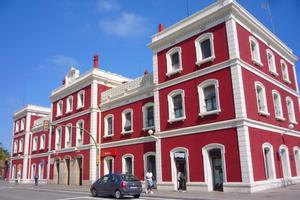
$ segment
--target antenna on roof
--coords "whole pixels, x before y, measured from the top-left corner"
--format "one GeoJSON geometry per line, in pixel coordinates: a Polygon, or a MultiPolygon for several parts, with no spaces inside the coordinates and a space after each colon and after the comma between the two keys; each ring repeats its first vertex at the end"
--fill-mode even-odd
{"type": "Polygon", "coordinates": [[[189,0],[186,0],[186,7],[187,13],[187,17],[190,15],[189,10],[189,0]]]}
{"type": "Polygon", "coordinates": [[[266,11],[268,16],[271,23],[271,28],[273,33],[275,34],[275,27],[274,25],[271,11],[270,6],[271,2],[270,4],[270,0],[266,0],[265,3],[262,4],[261,7],[263,9],[266,11]]]}

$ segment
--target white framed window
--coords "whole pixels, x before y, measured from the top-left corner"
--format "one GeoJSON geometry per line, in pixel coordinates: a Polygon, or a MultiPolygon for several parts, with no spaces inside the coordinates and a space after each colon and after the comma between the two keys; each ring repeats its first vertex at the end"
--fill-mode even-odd
{"type": "Polygon", "coordinates": [[[280,93],[275,90],[273,90],[272,93],[274,108],[275,118],[282,121],[285,120],[283,116],[282,103],[280,93]]]}
{"type": "Polygon", "coordinates": [[[76,125],[76,146],[83,145],[84,131],[84,122],[85,121],[81,120],[77,122],[76,125]]]}
{"type": "Polygon", "coordinates": [[[40,136],[40,149],[45,149],[45,143],[46,135],[44,134],[40,136]]]}
{"type": "Polygon", "coordinates": [[[63,111],[63,102],[61,99],[57,104],[57,112],[56,116],[61,116],[63,111]]]}
{"type": "Polygon", "coordinates": [[[260,51],[259,44],[256,39],[252,36],[249,37],[250,48],[252,61],[257,65],[261,67],[264,65],[261,62],[260,51]]]}
{"type": "Polygon", "coordinates": [[[127,109],[122,112],[122,134],[131,133],[133,132],[133,110],[131,109],[127,109]]]}
{"type": "Polygon", "coordinates": [[[126,154],[122,156],[122,173],[126,174],[130,174],[134,175],[134,156],[131,154],[126,154]]]}
{"type": "Polygon", "coordinates": [[[39,179],[44,179],[44,160],[41,160],[40,164],[39,165],[39,179]]]}
{"type": "Polygon", "coordinates": [[[264,85],[259,82],[255,82],[256,97],[257,101],[258,113],[262,115],[268,116],[269,115],[267,103],[266,97],[266,93],[264,85]]]}
{"type": "Polygon", "coordinates": [[[182,63],[181,48],[179,47],[175,47],[171,49],[166,53],[167,67],[167,76],[170,76],[174,74],[179,73],[182,71],[182,63]]]}
{"type": "Polygon", "coordinates": [[[297,124],[295,117],[295,113],[293,100],[289,97],[286,97],[286,101],[288,114],[290,123],[295,124],[297,124]]]}
{"type": "Polygon", "coordinates": [[[23,131],[25,127],[25,121],[24,117],[21,121],[20,131],[23,131]]]}
{"type": "Polygon", "coordinates": [[[267,56],[267,60],[269,68],[270,73],[276,76],[278,76],[277,70],[276,68],[275,57],[273,52],[269,49],[266,50],[267,56]]]}
{"type": "Polygon", "coordinates": [[[168,94],[168,102],[169,114],[169,118],[168,122],[170,123],[186,119],[185,110],[185,95],[184,90],[180,89],[176,90],[175,90],[168,94]]]}
{"type": "Polygon", "coordinates": [[[35,179],[34,178],[36,174],[36,165],[34,162],[31,166],[31,179],[35,179]]]}
{"type": "Polygon", "coordinates": [[[33,136],[32,150],[32,151],[36,151],[37,150],[38,138],[36,135],[34,138],[33,136]]]}
{"type": "Polygon", "coordinates": [[[57,127],[56,129],[55,138],[55,149],[60,149],[61,147],[62,133],[62,128],[61,127],[57,127]]]}
{"type": "Polygon", "coordinates": [[[218,80],[212,79],[208,80],[207,80],[198,85],[199,105],[199,116],[203,116],[213,114],[217,114],[220,112],[221,112],[219,96],[219,85],[218,80]]]}
{"type": "Polygon", "coordinates": [[[213,33],[206,33],[201,35],[195,40],[196,58],[196,65],[200,65],[207,62],[212,61],[215,59],[214,46],[214,41],[213,43],[214,38],[213,33]]]}
{"type": "Polygon", "coordinates": [[[288,67],[285,61],[283,60],[281,60],[281,65],[283,80],[287,83],[291,83],[289,76],[288,67]]]}
{"type": "Polygon", "coordinates": [[[72,112],[73,110],[73,96],[69,96],[67,99],[66,113],[72,112]]]}
{"type": "Polygon", "coordinates": [[[114,116],[112,114],[108,114],[110,115],[105,116],[104,121],[105,125],[104,123],[104,137],[112,137],[114,134],[114,116]]]}
{"type": "Polygon", "coordinates": [[[65,147],[71,147],[72,143],[71,138],[72,140],[72,124],[67,124],[65,128],[65,147]]]}
{"type": "Polygon", "coordinates": [[[13,152],[16,153],[17,153],[18,149],[18,140],[15,140],[14,143],[14,148],[13,152]]]}
{"type": "Polygon", "coordinates": [[[287,178],[291,177],[291,171],[290,164],[289,153],[288,149],[285,145],[281,145],[279,148],[279,154],[281,162],[283,178],[287,178]]]}
{"type": "Polygon", "coordinates": [[[84,107],[85,100],[84,102],[85,96],[85,92],[86,91],[82,90],[78,92],[77,97],[77,109],[79,109],[83,107],[84,107]]]}
{"type": "Polygon", "coordinates": [[[154,106],[153,102],[148,102],[150,103],[145,104],[142,109],[143,115],[143,129],[145,130],[154,128],[154,106]]]}
{"type": "Polygon", "coordinates": [[[20,121],[16,121],[15,124],[15,132],[19,132],[20,125],[20,121]]]}
{"type": "Polygon", "coordinates": [[[104,175],[114,173],[114,157],[110,156],[108,156],[104,158],[104,175]]]}
{"type": "Polygon", "coordinates": [[[19,142],[19,147],[18,152],[23,152],[24,143],[24,139],[22,137],[19,142]]]}
{"type": "Polygon", "coordinates": [[[295,148],[294,146],[294,161],[295,159],[296,172],[297,176],[300,176],[300,149],[297,145],[295,148]]]}
{"type": "Polygon", "coordinates": [[[264,143],[262,146],[264,161],[265,173],[266,179],[276,179],[276,174],[274,160],[274,156],[273,147],[272,145],[268,143],[264,143]]]}

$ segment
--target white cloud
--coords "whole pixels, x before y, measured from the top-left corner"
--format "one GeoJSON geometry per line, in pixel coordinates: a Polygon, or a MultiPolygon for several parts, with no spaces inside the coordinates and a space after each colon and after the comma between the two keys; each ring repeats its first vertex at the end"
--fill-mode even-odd
{"type": "Polygon", "coordinates": [[[119,10],[120,8],[119,4],[114,0],[100,0],[97,2],[97,6],[100,11],[110,11],[119,10]]]}
{"type": "Polygon", "coordinates": [[[51,59],[50,60],[53,64],[57,66],[68,67],[72,65],[73,66],[79,66],[79,64],[74,58],[65,56],[63,55],[57,55],[55,56],[51,59]]]}
{"type": "Polygon", "coordinates": [[[100,20],[100,28],[102,29],[109,34],[115,35],[120,37],[137,36],[143,35],[149,31],[149,28],[147,27],[145,19],[143,17],[133,14],[134,13],[123,12],[118,16],[114,18],[100,20]]]}

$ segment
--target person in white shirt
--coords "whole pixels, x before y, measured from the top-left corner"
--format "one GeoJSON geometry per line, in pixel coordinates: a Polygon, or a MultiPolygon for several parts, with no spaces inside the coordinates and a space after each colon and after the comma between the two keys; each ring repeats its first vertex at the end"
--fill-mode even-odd
{"type": "Polygon", "coordinates": [[[146,174],[146,193],[149,193],[153,194],[153,193],[152,189],[154,185],[153,182],[153,175],[151,171],[152,170],[148,170],[146,174]]]}

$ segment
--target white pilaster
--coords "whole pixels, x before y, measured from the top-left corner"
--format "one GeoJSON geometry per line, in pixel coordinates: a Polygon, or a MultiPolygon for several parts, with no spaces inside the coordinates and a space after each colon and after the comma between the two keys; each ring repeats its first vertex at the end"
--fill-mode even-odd
{"type": "Polygon", "coordinates": [[[50,181],[50,169],[51,165],[50,167],[51,163],[50,161],[51,159],[51,152],[50,154],[51,148],[52,132],[52,128],[51,123],[52,125],[53,108],[53,103],[51,103],[51,107],[50,112],[49,122],[50,126],[49,125],[48,140],[48,151],[49,155],[48,156],[47,171],[47,180],[50,181]]]}
{"type": "Polygon", "coordinates": [[[22,178],[24,181],[27,177],[28,167],[28,154],[30,150],[29,148],[30,138],[30,130],[31,118],[31,114],[29,113],[27,113],[26,118],[25,134],[24,147],[24,152],[23,167],[22,178]]]}
{"type": "Polygon", "coordinates": [[[226,22],[226,29],[228,45],[229,55],[230,59],[239,58],[240,58],[239,48],[238,41],[236,25],[235,19],[231,18],[227,21],[226,22]]]}
{"type": "Polygon", "coordinates": [[[157,175],[156,179],[158,184],[162,182],[162,164],[161,151],[162,153],[161,148],[161,140],[159,137],[156,141],[156,157],[155,155],[156,161],[156,177],[157,175]]]}

